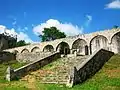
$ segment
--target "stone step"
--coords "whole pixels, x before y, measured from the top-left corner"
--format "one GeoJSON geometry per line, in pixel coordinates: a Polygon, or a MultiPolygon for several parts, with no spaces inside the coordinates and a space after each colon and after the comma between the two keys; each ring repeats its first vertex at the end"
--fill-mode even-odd
{"type": "Polygon", "coordinates": [[[47,66],[50,66],[46,68],[43,67],[43,68],[29,74],[31,75],[29,75],[28,76],[29,79],[29,76],[32,77],[33,77],[40,81],[40,83],[56,83],[65,84],[67,83],[70,70],[71,67],[75,66],[79,63],[83,62],[85,59],[89,57],[90,56],[77,56],[79,57],[74,57],[68,58],[70,57],[64,57],[54,62],[47,66]]]}
{"type": "Polygon", "coordinates": [[[66,84],[68,82],[66,81],[57,82],[53,81],[55,82],[50,82],[44,81],[46,82],[41,82],[39,83],[50,84],[66,84]]]}

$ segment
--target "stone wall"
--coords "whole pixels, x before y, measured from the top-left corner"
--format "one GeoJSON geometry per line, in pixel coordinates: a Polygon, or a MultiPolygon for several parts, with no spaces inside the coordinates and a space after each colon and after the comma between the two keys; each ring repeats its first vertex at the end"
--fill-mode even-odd
{"type": "Polygon", "coordinates": [[[120,51],[120,47],[119,49],[120,43],[119,44],[120,36],[120,28],[116,29],[107,30],[99,31],[87,34],[81,34],[74,36],[58,39],[51,41],[41,42],[35,43],[28,45],[20,47],[18,47],[10,49],[5,50],[5,51],[14,52],[16,49],[19,53],[23,53],[21,52],[25,49],[29,51],[29,52],[33,52],[35,50],[33,50],[36,46],[39,52],[40,50],[41,52],[45,50],[43,49],[47,46],[52,46],[54,50],[55,51],[56,51],[58,46],[63,42],[66,42],[64,43],[68,44],[69,48],[71,51],[75,49],[81,53],[79,54],[83,54],[84,56],[85,52],[87,54],[93,54],[94,52],[95,51],[101,48],[105,48],[105,47],[109,50],[110,50],[115,53],[119,53],[120,51]],[[78,39],[78,43],[76,44],[75,43],[75,41],[77,41],[78,39]],[[76,48],[76,45],[79,47],[80,48],[76,48]],[[82,43],[81,41],[82,39],[82,43]],[[75,45],[74,47],[74,43],[75,45]]]}
{"type": "Polygon", "coordinates": [[[0,40],[0,51],[5,50],[3,49],[8,49],[9,45],[8,47],[8,40],[7,40],[3,37],[0,36],[1,37],[0,40]]]}
{"type": "Polygon", "coordinates": [[[67,86],[72,87],[74,84],[81,83],[90,77],[94,75],[97,71],[101,69],[105,62],[107,62],[114,54],[114,53],[103,49],[99,49],[101,50],[97,51],[87,59],[83,62],[79,64],[78,65],[73,67],[72,69],[71,67],[71,73],[70,71],[69,79],[67,85],[67,86]]]}
{"type": "Polygon", "coordinates": [[[14,54],[7,52],[0,52],[0,63],[6,62],[11,60],[15,60],[16,58],[14,54]]]}
{"type": "Polygon", "coordinates": [[[9,67],[8,67],[6,76],[6,80],[10,81],[16,79],[17,77],[17,79],[22,77],[23,76],[24,76],[30,72],[30,71],[34,71],[50,63],[58,58],[60,58],[60,53],[59,52],[55,52],[54,54],[48,56],[43,58],[44,59],[40,59],[36,61],[26,65],[22,67],[15,70],[14,70],[9,67]]]}
{"type": "Polygon", "coordinates": [[[54,53],[56,52],[35,52],[37,53],[33,52],[29,52],[27,53],[20,53],[16,54],[16,60],[20,62],[24,62],[27,63],[25,62],[29,63],[34,61],[39,60],[42,58],[46,57],[53,54],[54,53]]]}

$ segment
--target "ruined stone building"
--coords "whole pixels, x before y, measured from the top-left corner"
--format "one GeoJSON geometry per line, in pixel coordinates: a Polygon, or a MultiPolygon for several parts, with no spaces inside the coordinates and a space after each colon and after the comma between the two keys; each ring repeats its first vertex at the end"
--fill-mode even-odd
{"type": "Polygon", "coordinates": [[[118,29],[105,30],[91,33],[87,34],[82,34],[74,36],[64,38],[60,39],[58,39],[51,41],[34,43],[29,45],[24,46],[11,49],[7,50],[8,51],[13,52],[15,51],[19,53],[34,52],[44,52],[51,51],[49,52],[54,51],[60,51],[61,54],[71,54],[69,53],[74,54],[72,53],[76,52],[81,55],[89,55],[91,54],[98,49],[103,48],[108,49],[106,50],[113,51],[115,53],[119,53],[120,51],[120,28],[116,28],[118,29]]]}
{"type": "Polygon", "coordinates": [[[0,48],[1,52],[2,50],[10,48],[15,47],[15,43],[17,42],[17,38],[9,35],[7,35],[4,33],[2,34],[0,34],[0,48]]]}
{"type": "Polygon", "coordinates": [[[115,53],[120,53],[120,28],[118,28],[116,29],[106,30],[92,33],[88,34],[82,34],[74,36],[58,39],[51,41],[36,43],[35,43],[28,45],[14,48],[5,50],[6,51],[11,52],[15,52],[15,59],[20,62],[27,62],[28,64],[24,66],[17,69],[11,71],[9,67],[7,70],[8,72],[6,76],[6,80],[11,81],[9,80],[14,80],[14,78],[19,77],[17,78],[22,77],[29,73],[30,71],[34,71],[39,69],[46,65],[51,63],[56,60],[57,63],[54,63],[54,69],[50,69],[52,73],[52,74],[49,73],[43,76],[39,76],[42,74],[40,73],[38,73],[34,75],[41,78],[36,78],[39,80],[43,83],[56,83],[65,84],[70,87],[72,87],[74,84],[81,83],[87,79],[87,78],[92,76],[93,75],[99,70],[101,69],[101,68],[107,60],[108,61],[114,54],[115,53]]]}

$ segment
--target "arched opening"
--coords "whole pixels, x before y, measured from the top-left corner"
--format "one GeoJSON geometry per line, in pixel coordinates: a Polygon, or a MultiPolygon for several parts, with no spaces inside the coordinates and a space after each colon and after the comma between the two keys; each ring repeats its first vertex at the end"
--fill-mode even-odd
{"type": "Polygon", "coordinates": [[[16,54],[20,53],[16,50],[15,49],[12,53],[16,54]]]}
{"type": "Polygon", "coordinates": [[[30,51],[33,52],[40,52],[40,48],[39,47],[35,47],[30,51]]]}
{"type": "Polygon", "coordinates": [[[85,40],[81,39],[77,39],[77,40],[73,42],[72,47],[73,52],[74,51],[78,51],[76,52],[79,53],[81,55],[88,55],[89,53],[88,54],[88,49],[87,42],[85,40]]]}
{"type": "Polygon", "coordinates": [[[105,36],[99,35],[97,36],[95,36],[90,42],[90,54],[91,54],[97,50],[101,48],[106,48],[107,50],[108,46],[108,40],[105,36]]]}
{"type": "Polygon", "coordinates": [[[23,53],[28,53],[30,51],[28,49],[24,49],[20,52],[23,53]]]}
{"type": "Polygon", "coordinates": [[[111,45],[112,51],[116,53],[120,53],[120,32],[119,32],[115,34],[114,34],[111,40],[111,45]]]}
{"type": "Polygon", "coordinates": [[[66,54],[64,55],[70,54],[70,48],[68,44],[69,43],[64,42],[60,42],[62,43],[59,43],[56,49],[56,50],[60,52],[60,54],[66,54]]]}
{"type": "Polygon", "coordinates": [[[51,45],[47,45],[43,48],[43,52],[53,52],[54,51],[54,47],[51,45]]]}

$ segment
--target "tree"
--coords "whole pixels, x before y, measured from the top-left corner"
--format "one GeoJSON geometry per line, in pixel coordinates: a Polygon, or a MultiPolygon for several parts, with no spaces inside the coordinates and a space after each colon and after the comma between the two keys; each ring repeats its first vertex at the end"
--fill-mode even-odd
{"type": "Polygon", "coordinates": [[[115,29],[119,28],[119,26],[115,25],[112,27],[115,29]]]}
{"type": "Polygon", "coordinates": [[[48,28],[44,28],[43,35],[40,35],[38,36],[42,38],[42,41],[49,41],[62,38],[65,38],[66,36],[64,32],[60,32],[56,27],[52,27],[48,28]]]}
{"type": "Polygon", "coordinates": [[[8,35],[10,34],[5,32],[1,34],[0,35],[0,39],[3,38],[7,41],[7,44],[3,43],[4,44],[3,47],[7,45],[8,46],[3,49],[11,48],[14,48],[16,45],[17,39],[16,35],[15,37],[11,35],[8,35]]]}
{"type": "Polygon", "coordinates": [[[17,35],[10,35],[9,33],[3,32],[5,33],[0,34],[0,41],[1,39],[0,45],[1,43],[0,49],[3,49],[1,50],[5,49],[17,47],[22,46],[29,45],[31,43],[27,43],[23,40],[21,40],[17,42],[17,35]],[[5,42],[2,41],[3,39],[4,41],[5,42]]]}
{"type": "Polygon", "coordinates": [[[28,45],[30,43],[27,43],[23,40],[21,40],[16,43],[16,47],[28,45]]]}

